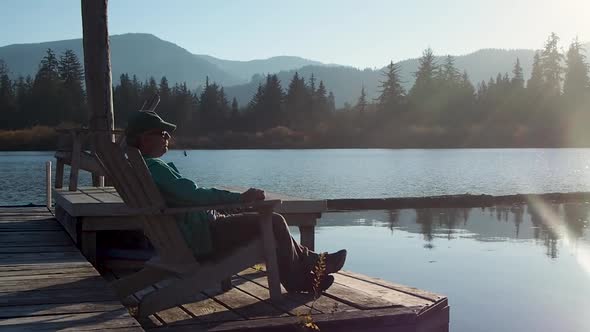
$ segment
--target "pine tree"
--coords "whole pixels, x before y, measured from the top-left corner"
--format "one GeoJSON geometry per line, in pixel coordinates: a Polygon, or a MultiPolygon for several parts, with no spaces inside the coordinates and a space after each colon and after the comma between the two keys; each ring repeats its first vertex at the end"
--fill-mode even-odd
{"type": "Polygon", "coordinates": [[[231,108],[231,116],[233,119],[237,119],[239,115],[239,106],[236,97],[234,97],[232,101],[231,108]]]}
{"type": "Polygon", "coordinates": [[[565,99],[570,102],[575,101],[580,102],[588,93],[588,88],[590,87],[589,70],[588,65],[586,62],[585,51],[577,38],[570,44],[566,57],[566,67],[564,83],[563,87],[565,99]]]}
{"type": "Polygon", "coordinates": [[[360,114],[364,114],[366,111],[367,106],[367,102],[365,88],[364,83],[362,86],[360,95],[357,102],[356,108],[359,112],[360,114]]]}
{"type": "Polygon", "coordinates": [[[543,79],[543,75],[540,55],[539,52],[535,52],[530,79],[527,82],[527,90],[534,96],[541,94],[544,83],[543,79]]]}
{"type": "Polygon", "coordinates": [[[309,91],[306,86],[304,78],[300,78],[298,73],[296,71],[288,87],[285,99],[285,103],[287,122],[290,127],[298,129],[304,128],[310,126],[309,112],[308,108],[309,104],[309,91]]]}
{"type": "Polygon", "coordinates": [[[64,120],[75,121],[73,122],[82,123],[87,119],[87,110],[85,92],[83,87],[84,73],[82,66],[75,53],[71,50],[67,50],[61,55],[58,67],[59,76],[62,82],[64,110],[64,120]]]}
{"type": "Polygon", "coordinates": [[[454,63],[454,58],[448,54],[442,67],[441,65],[442,71],[442,80],[449,85],[456,85],[460,82],[461,76],[460,72],[456,67],[454,63]]]}
{"type": "Polygon", "coordinates": [[[414,74],[416,79],[409,93],[409,97],[415,102],[421,100],[426,96],[432,94],[435,88],[435,77],[438,69],[432,49],[428,48],[423,53],[422,57],[418,60],[419,62],[418,70],[414,74]]]}
{"type": "Polygon", "coordinates": [[[251,102],[251,108],[257,121],[257,129],[267,129],[274,126],[283,124],[285,120],[283,112],[283,92],[279,81],[277,75],[272,75],[268,74],[264,85],[260,84],[257,92],[251,102]]]}
{"type": "Polygon", "coordinates": [[[159,93],[158,88],[158,86],[154,77],[150,76],[149,80],[146,80],[143,85],[141,95],[142,103],[145,101],[149,100],[155,95],[159,93]]]}
{"type": "Polygon", "coordinates": [[[12,82],[9,77],[9,70],[7,66],[1,58],[0,61],[0,128],[14,128],[14,113],[16,110],[16,100],[12,82]]]}
{"type": "Polygon", "coordinates": [[[405,92],[401,84],[399,73],[399,65],[390,62],[384,74],[385,80],[381,82],[380,86],[381,90],[378,99],[378,106],[381,111],[394,112],[399,112],[405,100],[405,92]]]}
{"type": "Polygon", "coordinates": [[[558,96],[561,91],[561,84],[563,69],[561,64],[563,60],[563,56],[559,51],[558,47],[559,37],[554,33],[551,34],[546,43],[544,48],[541,53],[541,57],[542,73],[545,85],[546,92],[553,96],[558,96]]]}
{"type": "Polygon", "coordinates": [[[332,91],[330,91],[328,95],[328,111],[329,113],[333,113],[337,110],[336,109],[335,97],[332,91]]]}
{"type": "Polygon", "coordinates": [[[35,124],[56,125],[65,120],[63,111],[65,111],[60,97],[61,83],[58,68],[59,64],[54,52],[49,48],[41,61],[33,83],[30,109],[31,113],[26,116],[27,121],[26,125],[29,126],[35,124]]]}
{"type": "Polygon", "coordinates": [[[330,113],[329,103],[327,93],[327,91],[324,84],[322,80],[321,79],[318,88],[315,93],[316,105],[316,114],[321,118],[330,113]]]}
{"type": "Polygon", "coordinates": [[[517,89],[521,89],[524,88],[524,77],[523,70],[521,66],[519,58],[517,58],[512,73],[513,73],[513,77],[511,81],[513,87],[517,89]]]}

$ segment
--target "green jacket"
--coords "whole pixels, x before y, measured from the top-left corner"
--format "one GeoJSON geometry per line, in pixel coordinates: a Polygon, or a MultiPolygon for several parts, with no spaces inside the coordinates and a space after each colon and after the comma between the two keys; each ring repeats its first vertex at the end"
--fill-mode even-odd
{"type": "MultiPolygon", "coordinates": [[[[151,174],[155,182],[165,199],[168,206],[173,207],[201,205],[210,205],[239,202],[240,197],[240,193],[238,193],[212,188],[201,188],[192,180],[182,177],[176,166],[172,163],[166,163],[162,160],[158,158],[143,157],[151,174]]],[[[214,219],[214,211],[186,213],[176,216],[177,223],[188,245],[196,256],[206,255],[212,253],[212,245],[210,227],[209,223],[214,219]]]]}

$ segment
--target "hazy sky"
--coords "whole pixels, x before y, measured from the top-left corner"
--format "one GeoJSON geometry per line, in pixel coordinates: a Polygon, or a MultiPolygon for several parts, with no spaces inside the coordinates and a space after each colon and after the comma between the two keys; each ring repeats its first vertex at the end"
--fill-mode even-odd
{"type": "MultiPolygon", "coordinates": [[[[295,55],[324,62],[350,65],[361,68],[383,66],[391,60],[396,61],[419,56],[426,47],[432,47],[436,54],[462,55],[483,48],[540,48],[552,30],[560,36],[564,48],[577,34],[582,42],[590,41],[590,0],[404,0],[303,0],[289,1],[255,0],[109,0],[109,34],[136,32],[151,33],[161,38],[175,43],[193,53],[206,54],[226,59],[245,60],[264,58],[279,55],[295,55]]],[[[27,43],[78,38],[82,37],[80,0],[0,0],[0,46],[17,43],[27,43]]]]}

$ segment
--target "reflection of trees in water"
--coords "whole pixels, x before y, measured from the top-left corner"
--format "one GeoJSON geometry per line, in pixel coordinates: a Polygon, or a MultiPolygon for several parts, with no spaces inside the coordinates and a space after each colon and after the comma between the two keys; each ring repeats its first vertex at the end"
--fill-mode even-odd
{"type": "Polygon", "coordinates": [[[576,238],[584,237],[584,231],[586,224],[588,220],[588,216],[590,208],[587,204],[580,204],[564,203],[563,206],[565,220],[567,221],[566,225],[569,233],[576,238]]]}
{"type": "MultiPolygon", "coordinates": [[[[546,256],[553,258],[557,258],[559,254],[558,248],[559,240],[567,235],[569,241],[573,241],[584,236],[586,229],[590,212],[590,204],[570,203],[556,204],[529,205],[496,206],[488,208],[490,217],[504,223],[514,223],[514,238],[521,238],[521,227],[525,220],[525,212],[529,214],[532,227],[532,235],[536,242],[543,245],[546,249],[546,256]]],[[[432,208],[430,209],[415,209],[416,217],[415,223],[420,226],[420,230],[426,242],[424,248],[433,248],[432,242],[435,234],[444,234],[450,240],[458,227],[465,227],[469,219],[471,208],[432,208]],[[437,233],[436,227],[440,229],[437,233]]],[[[390,211],[390,222],[391,228],[398,223],[399,214],[395,211],[390,211]]],[[[481,211],[485,213],[486,207],[481,211]]]]}
{"type": "Polygon", "coordinates": [[[520,229],[520,225],[521,225],[523,221],[524,211],[524,207],[520,205],[515,205],[510,208],[510,211],[514,214],[515,233],[515,238],[519,238],[520,229]]]}
{"type": "Polygon", "coordinates": [[[547,203],[537,205],[530,204],[527,209],[534,227],[534,238],[541,241],[546,248],[546,255],[552,258],[557,258],[559,254],[558,249],[558,243],[560,236],[558,227],[562,227],[568,233],[563,235],[569,237],[577,238],[583,236],[583,230],[575,225],[579,223],[577,220],[580,216],[587,216],[589,208],[581,204],[577,204],[563,203],[564,214],[559,214],[560,204],[553,204],[547,203]]]}
{"type": "Polygon", "coordinates": [[[469,217],[470,209],[466,208],[432,208],[430,209],[415,209],[416,215],[416,223],[421,226],[421,232],[424,236],[424,239],[430,243],[433,239],[433,235],[435,227],[432,226],[436,223],[441,228],[445,229],[445,234],[447,235],[447,239],[452,239],[452,235],[458,227],[459,223],[465,226],[469,217]]]}
{"type": "Polygon", "coordinates": [[[393,210],[389,210],[388,213],[388,225],[389,229],[393,232],[399,221],[399,210],[395,209],[393,210]]]}
{"type": "Polygon", "coordinates": [[[433,239],[433,216],[432,209],[416,209],[416,223],[421,226],[421,233],[423,234],[424,238],[427,242],[431,242],[433,239]]]}

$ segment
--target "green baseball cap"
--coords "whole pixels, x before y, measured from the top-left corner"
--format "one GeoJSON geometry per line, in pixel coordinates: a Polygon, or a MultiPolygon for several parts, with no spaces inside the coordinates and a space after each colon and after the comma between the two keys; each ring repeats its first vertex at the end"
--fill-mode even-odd
{"type": "Polygon", "coordinates": [[[172,132],[176,129],[176,125],[165,121],[153,111],[138,111],[133,114],[129,119],[125,133],[127,137],[136,137],[149,130],[158,129],[170,132],[172,132]]]}

